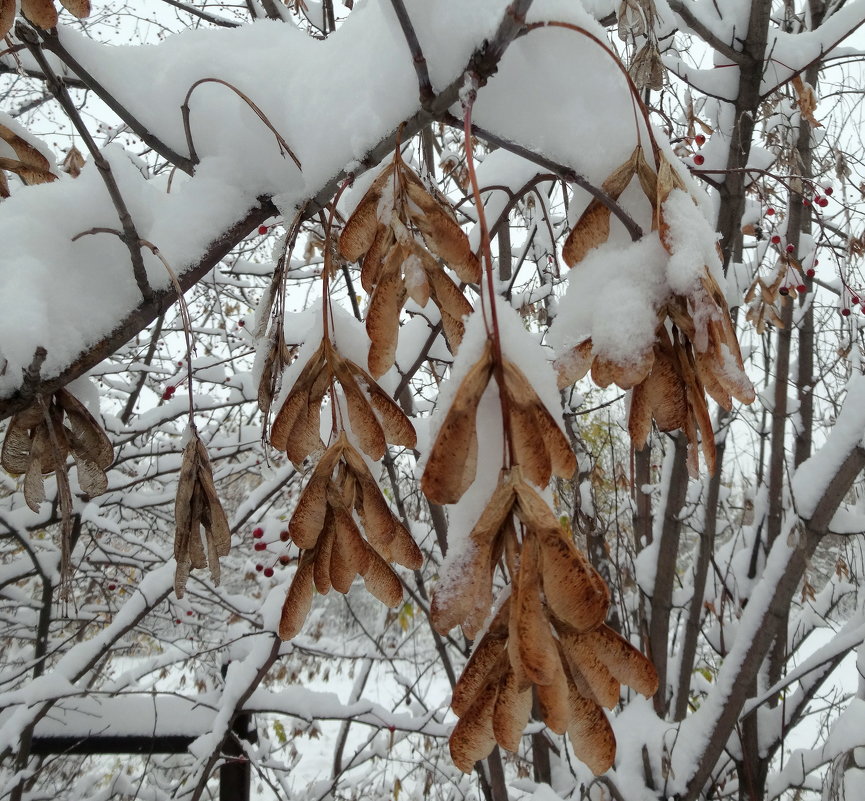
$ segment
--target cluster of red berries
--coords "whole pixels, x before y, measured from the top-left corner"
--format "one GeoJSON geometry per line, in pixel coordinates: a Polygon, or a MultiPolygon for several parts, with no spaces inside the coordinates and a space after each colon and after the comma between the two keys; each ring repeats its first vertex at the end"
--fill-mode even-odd
{"type": "MultiPolygon", "coordinates": [[[[260,527],[256,527],[252,533],[253,538],[257,540],[254,545],[254,551],[263,551],[267,550],[268,544],[262,541],[264,534],[264,529],[260,527]]],[[[270,566],[266,567],[259,562],[255,567],[256,571],[261,573],[268,578],[274,576],[274,569],[270,566]]],[[[282,530],[279,536],[280,542],[288,542],[290,533],[286,530],[282,530]]],[[[278,561],[283,566],[288,565],[290,561],[290,557],[285,554],[279,556],[278,561]]]]}
{"type": "MultiPolygon", "coordinates": [[[[697,134],[694,138],[694,142],[696,146],[701,147],[705,144],[706,138],[703,134],[697,134]]],[[[698,153],[693,156],[693,163],[698,166],[704,165],[705,160],[704,156],[698,153]]]]}
{"type": "Polygon", "coordinates": [[[171,400],[175,393],[177,388],[175,385],[168,385],[165,389],[162,395],[162,400],[167,401],[171,400]]]}

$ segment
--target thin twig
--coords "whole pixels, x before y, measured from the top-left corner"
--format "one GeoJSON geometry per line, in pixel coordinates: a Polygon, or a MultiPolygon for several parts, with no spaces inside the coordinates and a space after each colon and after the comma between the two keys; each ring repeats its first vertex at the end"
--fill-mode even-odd
{"type": "Polygon", "coordinates": [[[280,154],[285,156],[286,152],[300,171],[302,168],[301,164],[286,141],[275,128],[261,109],[245,94],[227,81],[216,78],[203,78],[194,82],[187,93],[181,108],[184,130],[191,158],[196,165],[199,161],[195,150],[190,128],[190,115],[189,100],[194,90],[200,85],[206,83],[217,83],[230,89],[244,101],[274,135],[280,148],[280,154]]]}
{"type": "Polygon", "coordinates": [[[217,26],[229,28],[233,28],[240,27],[240,23],[235,22],[218,17],[198,8],[187,5],[176,0],[162,0],[163,2],[179,9],[217,26]]]}
{"type": "MultiPolygon", "coordinates": [[[[92,91],[149,147],[168,161],[189,175],[195,170],[193,161],[179,154],[152,133],[142,122],[117,100],[116,95],[108,90],[63,47],[57,34],[39,30],[42,40],[42,47],[56,56],[70,70],[77,76],[83,86],[92,91]]],[[[43,67],[43,72],[50,84],[49,71],[43,67]]],[[[63,82],[66,86],[71,84],[64,76],[63,82]]]]}
{"type": "Polygon", "coordinates": [[[434,94],[431,83],[426,60],[424,56],[416,33],[406,10],[403,0],[390,0],[412,56],[413,64],[418,79],[420,103],[423,108],[427,108],[434,98],[434,94]]]}
{"type": "Polygon", "coordinates": [[[138,242],[139,238],[133,221],[113,174],[109,163],[103,156],[81,117],[62,81],[55,74],[43,52],[38,38],[33,28],[20,21],[16,24],[16,34],[25,44],[45,75],[48,86],[82,138],[91,154],[94,163],[97,167],[118,215],[123,231],[122,241],[126,244],[131,259],[133,275],[144,300],[149,301],[153,294],[148,282],[144,262],[138,242]]]}
{"type": "Polygon", "coordinates": [[[709,27],[699,20],[690,7],[680,0],[668,0],[671,10],[679,16],[685,23],[691,29],[708,45],[722,55],[739,65],[744,63],[743,54],[733,48],[714,34],[709,27]]]}

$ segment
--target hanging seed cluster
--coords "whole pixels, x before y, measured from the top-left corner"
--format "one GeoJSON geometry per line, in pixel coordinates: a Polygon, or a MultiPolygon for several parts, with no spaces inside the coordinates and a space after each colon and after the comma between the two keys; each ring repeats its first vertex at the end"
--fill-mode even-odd
{"type": "Polygon", "coordinates": [[[209,568],[213,582],[218,585],[220,580],[220,567],[219,558],[229,554],[231,534],[228,521],[216,491],[211,465],[206,449],[197,432],[192,428],[191,436],[183,451],[175,505],[175,518],[176,524],[174,550],[177,565],[175,573],[175,591],[178,598],[182,599],[191,569],[209,568]],[[200,537],[204,529],[204,543],[200,537]]]}
{"type": "Polygon", "coordinates": [[[365,369],[341,355],[327,335],[302,369],[276,416],[271,432],[271,444],[299,465],[310,456],[322,452],[321,431],[321,403],[328,394],[335,424],[333,443],[325,449],[302,492],[289,524],[289,536],[302,552],[283,606],[278,634],[285,640],[298,634],[311,608],[314,590],[325,595],[332,589],[346,594],[359,574],[369,592],[391,608],[399,604],[403,596],[402,583],[390,565],[395,563],[411,569],[420,569],[423,555],[407,530],[391,511],[362,454],[377,462],[384,457],[388,443],[413,449],[417,438],[410,420],[365,369]],[[349,429],[360,450],[350,442],[341,417],[345,411],[349,429]]]}
{"type": "Polygon", "coordinates": [[[3,469],[13,475],[24,475],[24,495],[27,505],[36,513],[45,499],[44,476],[59,471],[65,471],[67,459],[71,453],[77,467],[79,487],[90,497],[99,496],[107,490],[108,482],[105,472],[113,461],[113,448],[105,432],[85,407],[67,389],[59,389],[48,401],[34,404],[13,416],[6,431],[0,458],[3,469]]]}
{"type": "MultiPolygon", "coordinates": [[[[697,475],[700,443],[708,471],[713,474],[716,468],[715,440],[706,400],[706,392],[727,411],[732,408],[732,397],[747,405],[755,399],[754,390],[744,370],[741,354],[724,295],[705,265],[700,279],[687,296],[672,292],[657,311],[656,342],[636,361],[622,364],[594,352],[591,337],[579,343],[556,360],[560,389],[568,386],[591,370],[592,380],[603,388],[613,383],[632,393],[629,417],[629,433],[636,449],[646,445],[653,421],[661,431],[684,430],[689,442],[688,463],[691,475],[697,475]]],[[[602,188],[616,201],[636,177],[653,210],[653,228],[669,253],[664,204],[674,189],[685,191],[685,186],[661,151],[654,154],[659,166],[655,173],[639,145],[628,159],[607,178],[602,188]]],[[[594,198],[569,234],[563,249],[564,260],[573,268],[592,249],[607,241],[610,231],[610,209],[594,198]]]]}
{"type": "Polygon", "coordinates": [[[368,369],[377,378],[393,366],[398,334],[400,312],[408,296],[423,308],[431,298],[441,313],[442,327],[452,352],[460,345],[464,331],[462,319],[473,309],[459,288],[442,268],[438,260],[443,260],[466,284],[480,281],[480,264],[446,199],[432,194],[413,170],[406,165],[397,150],[393,160],[377,177],[345,225],[339,240],[339,252],[350,263],[362,259],[361,284],[371,297],[365,325],[371,341],[368,369]]]}

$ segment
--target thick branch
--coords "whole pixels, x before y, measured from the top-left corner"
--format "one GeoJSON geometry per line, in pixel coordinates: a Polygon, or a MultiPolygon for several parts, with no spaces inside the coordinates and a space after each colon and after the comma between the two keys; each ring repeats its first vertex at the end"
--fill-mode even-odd
{"type": "Polygon", "coordinates": [[[403,0],[391,0],[392,5],[412,56],[413,65],[418,78],[420,102],[422,107],[427,108],[434,96],[426,60],[424,56],[416,33],[406,10],[403,0]]]}
{"type": "Polygon", "coordinates": [[[690,7],[681,0],[668,0],[670,8],[684,21],[687,26],[712,48],[736,64],[743,64],[742,53],[736,50],[727,43],[717,37],[695,14],[690,7]]]}

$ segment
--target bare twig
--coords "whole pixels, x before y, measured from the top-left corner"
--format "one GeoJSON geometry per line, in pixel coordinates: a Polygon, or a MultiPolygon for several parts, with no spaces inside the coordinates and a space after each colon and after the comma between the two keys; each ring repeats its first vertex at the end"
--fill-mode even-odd
{"type": "Polygon", "coordinates": [[[182,3],[177,0],[161,0],[167,4],[173,6],[192,15],[217,26],[222,27],[231,28],[240,27],[240,23],[235,22],[221,18],[211,14],[204,10],[182,3]]]}
{"type": "Polygon", "coordinates": [[[426,61],[424,56],[416,33],[406,10],[403,0],[390,0],[412,56],[413,64],[418,79],[420,103],[424,109],[430,104],[434,96],[426,61]]]}
{"type": "Polygon", "coordinates": [[[707,44],[719,53],[740,66],[743,62],[742,53],[734,49],[727,43],[720,39],[695,15],[690,6],[686,5],[682,0],[669,0],[669,5],[672,11],[682,18],[685,24],[707,44]]]}
{"type": "Polygon", "coordinates": [[[138,242],[139,238],[133,221],[113,174],[109,163],[103,156],[81,117],[62,81],[55,74],[43,52],[35,30],[21,21],[16,24],[16,35],[23,41],[45,75],[48,86],[84,141],[97,167],[118,215],[123,231],[122,239],[129,252],[134,278],[145,301],[149,301],[153,294],[148,282],[144,262],[138,242]]]}
{"type": "Polygon", "coordinates": [[[191,159],[197,164],[199,160],[195,150],[190,128],[190,115],[189,100],[194,90],[200,85],[206,83],[217,83],[230,89],[244,101],[274,135],[280,148],[280,154],[285,156],[286,152],[300,171],[303,167],[285,140],[275,128],[261,109],[244,93],[228,82],[217,78],[205,78],[195,81],[189,89],[184,99],[181,109],[184,129],[191,159]]]}
{"type": "MultiPolygon", "coordinates": [[[[168,161],[184,172],[191,175],[194,169],[193,161],[179,154],[157,137],[108,90],[62,46],[57,34],[39,30],[42,40],[42,47],[56,56],[70,70],[78,77],[82,85],[93,92],[149,147],[168,161]]],[[[51,78],[50,68],[43,67],[43,73],[50,84],[51,78]]],[[[63,85],[72,85],[64,76],[63,85]]],[[[28,48],[32,49],[28,43],[28,48]]]]}

